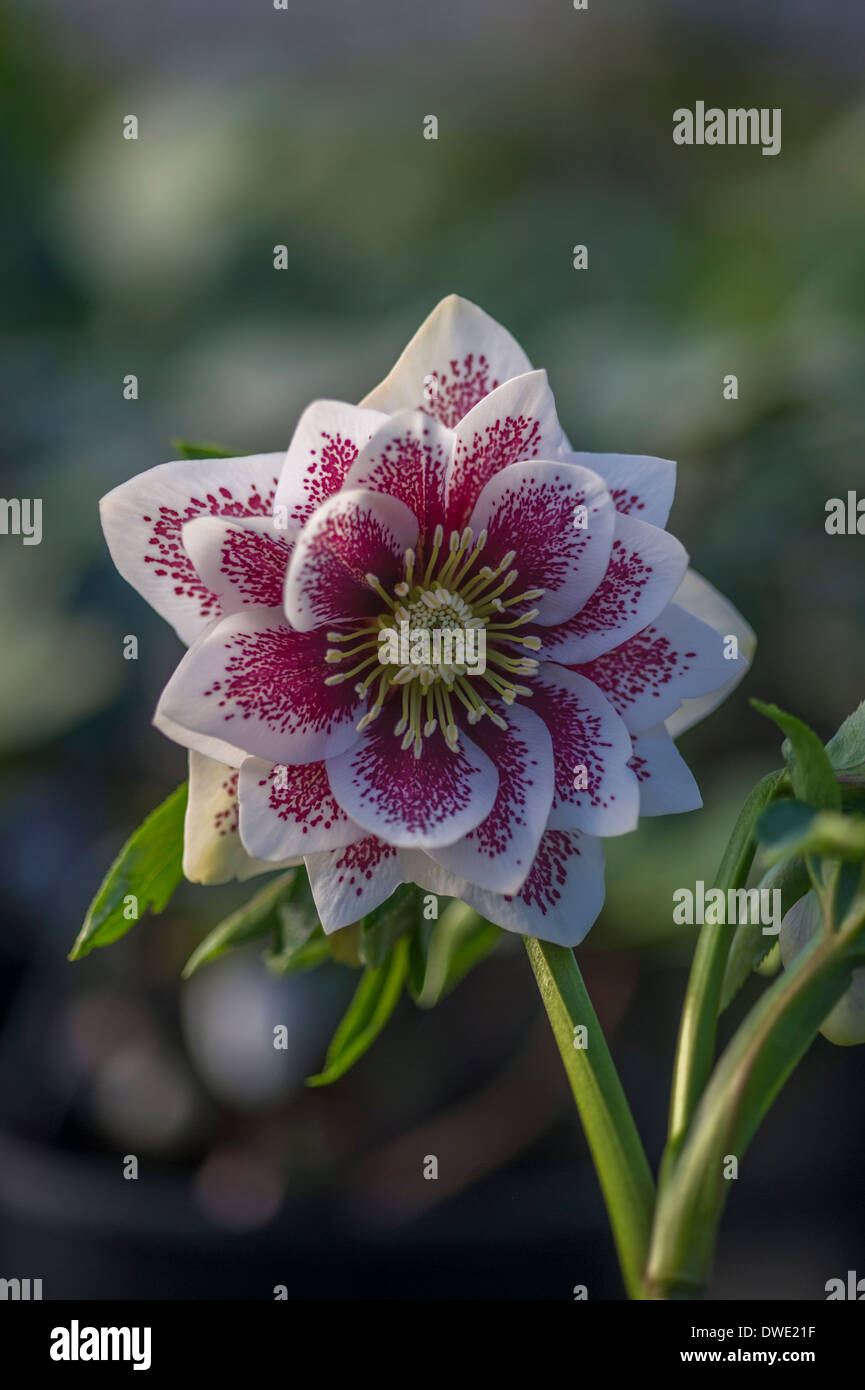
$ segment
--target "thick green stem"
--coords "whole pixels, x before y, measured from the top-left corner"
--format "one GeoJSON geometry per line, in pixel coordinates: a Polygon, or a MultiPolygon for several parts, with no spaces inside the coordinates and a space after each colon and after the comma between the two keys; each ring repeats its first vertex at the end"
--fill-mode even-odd
{"type": "MultiPolygon", "coordinates": [[[[667,1145],[662,1163],[661,1180],[672,1165],[683,1142],[696,1106],[713,1064],[718,1013],[727,959],[734,929],[728,925],[706,923],[701,930],[693,960],[680,1023],[672,1087],[667,1145]]],[[[738,818],[713,885],[723,891],[744,886],[748,876],[755,852],[754,826],[762,811],[788,784],[788,774],[777,770],[761,780],[749,795],[738,818]]]]}
{"type": "Polygon", "coordinates": [[[654,1183],[646,1156],[613,1062],[572,951],[565,948],[526,937],[526,947],[581,1118],[605,1200],[628,1295],[636,1299],[644,1297],[643,1282],[654,1203],[654,1183]]]}

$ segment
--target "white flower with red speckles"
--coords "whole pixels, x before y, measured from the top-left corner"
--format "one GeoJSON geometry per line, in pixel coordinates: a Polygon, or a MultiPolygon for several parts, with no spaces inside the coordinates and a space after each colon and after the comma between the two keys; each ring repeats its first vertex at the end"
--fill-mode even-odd
{"type": "Polygon", "coordinates": [[[604,894],[602,838],[632,831],[640,817],[695,809],[701,797],[672,737],[711,710],[743,675],[755,641],[743,618],[688,567],[684,548],[664,528],[674,492],[675,464],[649,457],[575,453],[561,431],[545,373],[534,370],[513,337],[475,306],[452,295],[423,324],[387,378],[358,406],[319,400],[306,409],[286,453],[166,463],[114,489],[102,502],[103,527],[117,568],[191,645],[159,701],[155,725],[191,751],[184,871],[194,881],[219,882],[304,859],[324,930],[341,929],[377,907],[404,881],[463,900],[504,928],[573,946],[599,914],[604,894]],[[475,628],[485,639],[484,663],[383,659],[381,633],[406,623],[409,631],[475,628]],[[734,635],[740,652],[731,661],[723,640],[734,635]]]}

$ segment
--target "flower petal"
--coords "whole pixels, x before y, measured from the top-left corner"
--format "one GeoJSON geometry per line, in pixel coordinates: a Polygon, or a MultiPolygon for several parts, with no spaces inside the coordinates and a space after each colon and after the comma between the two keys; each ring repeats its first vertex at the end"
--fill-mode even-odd
{"type": "Polygon", "coordinates": [[[737,663],[725,661],[726,677],[713,691],[703,694],[701,698],[685,699],[680,708],[665,721],[669,733],[675,738],[711,713],[739,683],[752,662],[756,647],[756,636],[745,618],[712,585],[693,570],[688,570],[679,589],[674,596],[674,603],[710,626],[723,637],[736,636],[741,660],[737,663]]]}
{"type": "Polygon", "coordinates": [[[484,486],[497,472],[511,464],[536,458],[557,459],[566,449],[566,442],[557,418],[554,400],[545,371],[533,371],[507,381],[477,403],[456,428],[456,445],[446,487],[448,529],[460,530],[465,526],[484,486]]]}
{"type": "Polygon", "coordinates": [[[307,524],[296,543],[286,578],[285,611],[292,626],[303,632],[324,624],[380,613],[383,601],[364,576],[372,573],[388,592],[404,574],[405,550],[417,542],[418,525],[407,505],[395,498],[365,490],[354,490],[337,494],[323,503],[307,524]]]}
{"type": "Polygon", "coordinates": [[[653,728],[632,734],[633,756],[630,763],[639,783],[641,816],[654,816],[691,811],[702,807],[702,799],[696,781],[662,723],[653,728]]]}
{"type": "Polygon", "coordinates": [[[551,830],[544,834],[530,872],[518,894],[512,896],[493,894],[451,874],[420,853],[403,851],[406,872],[425,891],[455,897],[465,902],[488,920],[507,930],[570,947],[582,941],[600,913],[605,896],[603,847],[601,841],[576,831],[551,830]]]}
{"type": "Polygon", "coordinates": [[[670,460],[638,455],[573,452],[567,455],[570,461],[590,469],[600,475],[606,483],[617,511],[663,528],[666,524],[674,496],[676,481],[676,463],[670,460]]]}
{"type": "Polygon", "coordinates": [[[623,835],[636,827],[639,811],[639,794],[636,776],[628,765],[632,755],[631,740],[622,720],[598,688],[587,678],[554,663],[543,663],[532,683],[532,710],[542,718],[551,735],[555,761],[555,793],[548,823],[549,829],[580,829],[593,836],[623,835]]]}
{"type": "Polygon", "coordinates": [[[499,775],[498,792],[491,813],[475,829],[451,846],[430,850],[430,857],[448,871],[494,893],[517,893],[529,871],[547,822],[553,794],[553,751],[550,736],[543,721],[529,708],[516,703],[507,709],[508,728],[502,731],[488,719],[483,719],[472,729],[475,742],[492,761],[499,775]]]}
{"type": "Polygon", "coordinates": [[[453,455],[454,439],[453,433],[421,411],[408,411],[389,417],[360,452],[346,478],[345,489],[365,489],[400,499],[413,513],[423,536],[444,521],[445,477],[453,455]]]}
{"type": "Polygon", "coordinates": [[[682,700],[714,691],[729,681],[731,671],[740,671],[733,679],[734,684],[744,671],[745,663],[741,656],[735,661],[724,660],[723,639],[715,630],[674,604],[669,604],[658,618],[624,643],[594,660],[576,668],[601,689],[618,712],[629,730],[638,731],[652,727],[676,711],[682,700]]]}
{"type": "Polygon", "coordinates": [[[540,655],[568,665],[581,665],[618,646],[643,628],[663,611],[676,591],[687,569],[688,558],[684,546],[665,530],[617,512],[609,563],[605,575],[585,605],[573,617],[551,629],[533,626],[530,630],[541,639],[540,655]]]}
{"type": "Polygon", "coordinates": [[[330,933],[352,924],[385,902],[406,879],[400,850],[373,836],[369,836],[341,849],[308,855],[305,860],[314,901],[324,932],[330,933]]]}
{"type": "Polygon", "coordinates": [[[174,628],[188,645],[219,612],[218,600],[198,576],[181,540],[183,524],[204,515],[234,518],[270,516],[282,459],[281,454],[261,454],[243,457],[176,461],[156,466],[113,489],[100,502],[101,522],[111,556],[119,572],[174,628]]]}
{"type": "Polygon", "coordinates": [[[513,463],[495,474],[484,486],[469,521],[476,536],[483,528],[489,533],[483,555],[484,564],[493,569],[510,554],[518,577],[511,593],[542,589],[546,593],[537,603],[539,623],[545,626],[566,621],[584,605],[603,578],[609,562],[616,513],[603,481],[590,471],[566,464],[546,461],[513,463]]]}
{"type": "Polygon", "coordinates": [[[273,764],[257,758],[247,758],[241,767],[239,785],[240,831],[243,842],[248,851],[266,860],[281,860],[289,857],[338,849],[364,837],[365,832],[348,818],[331,793],[324,761],[296,765],[273,764]]]}
{"type": "Polygon", "coordinates": [[[321,503],[344,487],[346,475],[363,447],[387,417],[379,411],[365,409],[338,401],[318,400],[309,405],[301,416],[281,467],[274,500],[274,509],[278,520],[292,536],[301,529],[321,503]]]}
{"type": "Polygon", "coordinates": [[[439,729],[423,740],[422,756],[415,757],[412,745],[403,750],[401,739],[394,731],[401,702],[392,700],[375,720],[365,728],[357,744],[345,754],[328,758],[327,767],[331,787],[342,809],[360,825],[394,845],[430,849],[454,843],[488,817],[496,798],[498,775],[489,757],[461,734],[457,751],[451,751],[439,729]]]}
{"type": "Polygon", "coordinates": [[[522,349],[505,329],[476,305],[456,295],[450,295],[440,302],[417,331],[386,378],[360,404],[390,413],[408,409],[422,409],[452,429],[483,396],[508,379],[531,370],[531,364],[522,349]]]}
{"type": "MultiPolygon", "coordinates": [[[[192,751],[189,755],[189,790],[184,833],[183,874],[192,883],[219,884],[235,879],[242,881],[262,872],[272,872],[278,865],[272,862],[252,858],[246,850],[238,832],[238,773],[236,769],[192,751]]],[[[288,868],[290,862],[287,856],[280,865],[288,868]]],[[[291,863],[300,863],[301,859],[291,859],[291,863]]]]}
{"type": "Polygon", "coordinates": [[[215,745],[231,740],[246,753],[274,762],[310,763],[345,750],[356,741],[360,702],[350,682],[329,686],[323,681],[326,632],[302,633],[292,630],[273,609],[248,607],[213,624],[190,648],[164,690],[153,721],[168,736],[212,757],[215,745]]]}
{"type": "Polygon", "coordinates": [[[277,529],[272,518],[241,522],[212,517],[201,517],[185,524],[182,529],[183,545],[203,583],[218,597],[220,610],[224,614],[251,605],[282,608],[285,578],[292,547],[284,530],[277,529]]]}

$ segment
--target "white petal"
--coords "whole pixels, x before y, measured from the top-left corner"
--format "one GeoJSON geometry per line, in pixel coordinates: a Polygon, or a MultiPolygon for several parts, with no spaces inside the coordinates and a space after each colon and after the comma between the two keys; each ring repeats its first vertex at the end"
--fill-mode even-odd
{"type": "Polygon", "coordinates": [[[738,663],[728,662],[729,677],[723,681],[711,692],[694,699],[686,699],[680,708],[665,721],[669,733],[675,738],[711,713],[737,686],[750,666],[756,649],[756,635],[744,617],[712,585],[693,570],[689,570],[674,598],[674,603],[715,629],[722,637],[736,636],[741,659],[738,663]]]}
{"type": "Polygon", "coordinates": [[[692,811],[702,806],[702,799],[696,781],[663,724],[659,724],[653,728],[632,735],[633,757],[630,764],[639,782],[641,816],[653,816],[692,811]]]}
{"type": "Polygon", "coordinates": [[[431,534],[436,525],[444,522],[445,477],[451,462],[455,441],[454,433],[420,411],[408,411],[384,418],[385,422],[362,449],[346,477],[344,489],[364,489],[398,499],[411,510],[423,535],[431,534]]]}
{"type": "Polygon", "coordinates": [[[308,855],[305,861],[315,905],[324,931],[329,934],[359,920],[386,901],[403,882],[407,881],[400,851],[371,835],[343,849],[308,855]]]}
{"type": "Polygon", "coordinates": [[[576,831],[549,831],[544,834],[529,876],[518,894],[512,897],[485,891],[447,872],[425,855],[412,851],[403,851],[406,874],[425,891],[457,898],[476,910],[481,916],[506,930],[571,947],[581,943],[602,910],[605,894],[603,849],[600,841],[576,831]]]}
{"type": "Polygon", "coordinates": [[[674,496],[676,481],[676,464],[672,461],[648,456],[621,454],[603,454],[575,452],[567,456],[575,463],[597,472],[605,481],[618,511],[659,527],[665,527],[674,496]]]}
{"type": "Polygon", "coordinates": [[[209,516],[198,518],[185,524],[182,529],[183,545],[203,583],[218,596],[221,613],[233,612],[248,604],[281,608],[291,547],[283,530],[278,529],[271,517],[258,520],[234,521],[209,516]]]}
{"type": "Polygon", "coordinates": [[[380,412],[336,401],[318,400],[308,406],[300,418],[280,472],[274,502],[277,519],[294,536],[321,503],[344,487],[347,473],[358,456],[358,452],[387,417],[380,412]]]}
{"type": "Polygon", "coordinates": [[[243,846],[238,831],[237,770],[191,750],[189,757],[189,795],[185,820],[183,862],[183,873],[192,883],[221,884],[233,879],[244,881],[255,875],[302,862],[300,858],[282,860],[279,864],[251,857],[243,846]]]}
{"type": "Polygon", "coordinates": [[[248,850],[266,860],[282,860],[290,857],[339,849],[364,837],[366,832],[347,817],[333,797],[323,761],[297,765],[274,764],[257,758],[247,758],[241,767],[239,780],[240,834],[248,850]]]}
{"type": "Polygon", "coordinates": [[[450,295],[439,303],[417,331],[386,378],[362,401],[361,405],[390,413],[410,409],[424,409],[452,429],[484,395],[508,379],[531,370],[531,364],[522,349],[505,329],[476,305],[456,295],[450,295]]]}
{"type": "Polygon", "coordinates": [[[281,454],[265,454],[242,457],[175,461],[159,465],[111,490],[100,502],[101,521],[111,555],[119,572],[174,628],[185,643],[191,642],[220,611],[217,597],[203,584],[181,542],[182,525],[198,516],[212,515],[229,518],[266,517],[272,513],[273,497],[282,463],[281,454]]]}

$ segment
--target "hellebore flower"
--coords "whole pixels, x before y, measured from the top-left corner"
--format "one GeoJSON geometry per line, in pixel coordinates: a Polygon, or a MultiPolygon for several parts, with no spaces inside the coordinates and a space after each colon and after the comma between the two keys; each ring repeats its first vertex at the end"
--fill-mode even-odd
{"type": "Polygon", "coordinates": [[[675,486],[675,464],[644,456],[575,453],[561,430],[545,372],[535,371],[512,336],[476,307],[452,295],[423,324],[385,380],[359,406],[319,400],[305,410],[286,454],[166,463],[113,490],[101,503],[105,536],[119,570],[191,645],[159,701],[154,723],[191,752],[184,866],[187,877],[216,883],[304,859],[324,930],[336,931],[376,908],[404,881],[462,900],[504,928],[572,946],[581,940],[601,910],[604,890],[602,838],[632,831],[640,816],[692,810],[702,802],[672,737],[709,712],[742,677],[754,645],[748,624],[704,581],[688,569],[684,547],[664,529],[675,486]],[[444,635],[471,639],[481,662],[440,646],[444,635]],[[387,634],[417,643],[396,650],[387,634]]]}

